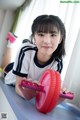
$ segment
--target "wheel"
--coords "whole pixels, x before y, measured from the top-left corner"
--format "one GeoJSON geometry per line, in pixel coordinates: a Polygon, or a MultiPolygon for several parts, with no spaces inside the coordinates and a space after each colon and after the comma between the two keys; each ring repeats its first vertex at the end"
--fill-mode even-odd
{"type": "Polygon", "coordinates": [[[48,112],[52,111],[57,104],[59,99],[60,91],[61,85],[61,81],[60,74],[56,71],[55,70],[56,78],[56,84],[54,93],[50,104],[48,108],[47,107],[47,112],[48,112]]]}
{"type": "Polygon", "coordinates": [[[49,69],[45,72],[44,73],[40,79],[39,81],[42,86],[44,86],[44,92],[37,92],[36,97],[36,107],[38,110],[39,111],[45,113],[47,113],[48,109],[53,97],[54,91],[55,93],[56,81],[56,75],[54,71],[50,69],[49,69]]]}

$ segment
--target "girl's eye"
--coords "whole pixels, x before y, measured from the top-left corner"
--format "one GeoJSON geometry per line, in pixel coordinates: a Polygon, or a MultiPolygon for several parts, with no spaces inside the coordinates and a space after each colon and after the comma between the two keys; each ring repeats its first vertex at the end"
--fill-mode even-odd
{"type": "Polygon", "coordinates": [[[52,37],[56,36],[56,34],[51,34],[52,37]]]}
{"type": "Polygon", "coordinates": [[[40,36],[44,36],[44,34],[40,33],[37,34],[40,36]]]}

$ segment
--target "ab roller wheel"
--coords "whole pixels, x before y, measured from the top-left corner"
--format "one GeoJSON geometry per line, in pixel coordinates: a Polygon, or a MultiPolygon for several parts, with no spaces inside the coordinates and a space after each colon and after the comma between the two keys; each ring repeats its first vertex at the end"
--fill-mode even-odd
{"type": "MultiPolygon", "coordinates": [[[[51,70],[47,70],[42,76],[40,80],[40,83],[43,87],[44,88],[44,92],[38,92],[36,96],[36,108],[41,112],[46,113],[50,111],[54,108],[57,103],[60,91],[60,83],[58,85],[58,89],[56,89],[57,82],[56,79],[56,72],[55,72],[51,70]]],[[[60,77],[59,80],[60,81],[60,77]]]]}
{"type": "Polygon", "coordinates": [[[56,71],[54,71],[50,69],[49,69],[45,71],[39,81],[40,85],[35,84],[37,83],[32,83],[31,81],[27,81],[23,80],[22,81],[20,85],[24,87],[25,87],[38,91],[36,94],[36,106],[37,110],[43,113],[47,113],[53,110],[56,105],[59,99],[59,97],[61,97],[69,99],[73,99],[73,93],[70,92],[66,93],[60,93],[61,85],[61,81],[60,74],[56,71]]]}

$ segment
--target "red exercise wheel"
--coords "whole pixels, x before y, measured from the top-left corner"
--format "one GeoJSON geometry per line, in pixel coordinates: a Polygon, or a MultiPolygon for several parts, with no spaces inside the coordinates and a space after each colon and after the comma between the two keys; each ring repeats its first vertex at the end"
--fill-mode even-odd
{"type": "Polygon", "coordinates": [[[39,111],[45,113],[50,112],[56,105],[59,97],[61,84],[60,79],[60,75],[57,73],[59,72],[53,71],[50,69],[48,70],[44,73],[39,81],[41,85],[42,84],[44,87],[44,91],[46,92],[38,92],[36,96],[36,107],[38,110],[39,111]]]}
{"type": "Polygon", "coordinates": [[[40,79],[39,81],[40,83],[44,88],[44,92],[38,92],[36,96],[36,107],[38,110],[39,111],[45,113],[47,112],[47,108],[49,107],[50,103],[52,100],[53,95],[55,91],[56,83],[56,76],[54,71],[53,73],[53,71],[49,69],[50,70],[48,70],[45,72],[44,73],[40,79]]]}
{"type": "Polygon", "coordinates": [[[30,81],[28,81],[22,80],[20,85],[24,87],[25,87],[38,91],[36,94],[36,107],[38,110],[39,111],[43,113],[46,113],[51,111],[56,105],[58,101],[59,97],[70,99],[73,99],[74,98],[74,94],[71,92],[63,93],[65,92],[60,92],[61,84],[61,78],[59,72],[51,70],[52,69],[49,69],[45,71],[39,81],[40,85],[37,85],[37,84],[30,81]]]}
{"type": "Polygon", "coordinates": [[[59,73],[55,71],[56,77],[56,84],[55,91],[53,95],[52,99],[49,106],[47,110],[47,112],[49,112],[53,109],[55,109],[53,108],[57,105],[59,98],[61,86],[61,82],[60,75],[59,73]]]}

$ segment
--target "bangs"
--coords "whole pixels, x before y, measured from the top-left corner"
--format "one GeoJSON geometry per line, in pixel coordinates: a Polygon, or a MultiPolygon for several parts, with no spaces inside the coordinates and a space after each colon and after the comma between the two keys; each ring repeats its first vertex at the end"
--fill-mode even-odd
{"type": "Polygon", "coordinates": [[[55,21],[44,21],[42,22],[37,25],[36,32],[39,33],[37,32],[49,33],[53,33],[51,32],[55,31],[55,27],[59,32],[59,24],[55,21]]]}

